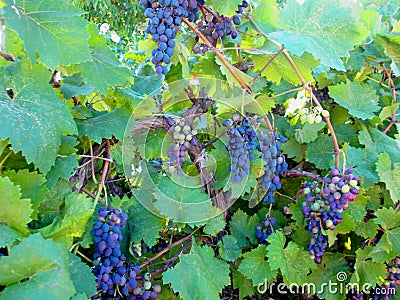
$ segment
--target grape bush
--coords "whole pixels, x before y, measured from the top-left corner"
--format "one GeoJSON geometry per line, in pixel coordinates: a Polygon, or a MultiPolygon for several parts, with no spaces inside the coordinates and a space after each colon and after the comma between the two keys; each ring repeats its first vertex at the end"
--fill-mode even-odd
{"type": "Polygon", "coordinates": [[[30,0],[0,0],[0,267],[0,300],[41,299],[72,300],[97,299],[194,299],[309,299],[348,300],[353,299],[400,300],[400,123],[399,119],[400,75],[400,9],[397,0],[365,0],[345,1],[323,0],[140,0],[136,1],[30,0]]]}

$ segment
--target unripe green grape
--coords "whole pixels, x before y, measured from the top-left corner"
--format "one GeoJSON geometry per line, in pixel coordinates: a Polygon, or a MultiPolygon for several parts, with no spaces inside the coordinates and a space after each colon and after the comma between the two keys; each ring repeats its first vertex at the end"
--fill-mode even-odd
{"type": "Polygon", "coordinates": [[[318,114],[315,118],[315,123],[319,124],[320,123],[322,122],[322,117],[319,115],[318,114]]]}
{"type": "Polygon", "coordinates": [[[307,114],[307,123],[311,125],[312,124],[313,124],[315,120],[315,116],[313,114],[309,114],[308,116],[307,114]]]}
{"type": "Polygon", "coordinates": [[[176,132],[180,132],[181,131],[181,127],[179,126],[175,126],[174,131],[176,132]]]}
{"type": "Polygon", "coordinates": [[[145,290],[149,290],[150,289],[152,285],[150,281],[145,281],[143,285],[143,287],[145,290]]]}
{"type": "Polygon", "coordinates": [[[310,188],[307,187],[306,189],[305,187],[303,191],[305,195],[309,194],[311,192],[310,188]]]}
{"type": "Polygon", "coordinates": [[[333,221],[329,219],[328,219],[325,224],[328,228],[332,226],[333,226],[333,221]]]}
{"type": "Polygon", "coordinates": [[[330,115],[329,111],[327,110],[322,110],[321,114],[322,114],[323,117],[329,117],[330,115]]]}
{"type": "Polygon", "coordinates": [[[349,184],[350,184],[351,187],[356,187],[358,184],[359,183],[355,180],[350,180],[349,184]]]}
{"type": "Polygon", "coordinates": [[[341,189],[343,193],[345,193],[349,192],[350,188],[349,185],[345,184],[347,185],[344,185],[341,189]]]}

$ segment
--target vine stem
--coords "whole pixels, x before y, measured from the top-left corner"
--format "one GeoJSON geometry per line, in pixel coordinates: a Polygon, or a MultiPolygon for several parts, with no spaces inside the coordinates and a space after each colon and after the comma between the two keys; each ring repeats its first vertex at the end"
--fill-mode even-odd
{"type": "MultiPolygon", "coordinates": [[[[381,63],[381,66],[384,72],[386,77],[388,78],[389,86],[392,92],[393,102],[394,103],[396,103],[397,102],[396,89],[395,85],[391,77],[391,75],[383,63],[381,63]]],[[[397,110],[395,110],[392,115],[392,118],[390,123],[387,127],[383,132],[385,134],[387,134],[390,130],[395,123],[396,125],[396,114],[397,110]]]]}
{"type": "Polygon", "coordinates": [[[14,62],[16,61],[14,57],[13,56],[13,55],[5,53],[6,52],[0,51],[0,56],[4,58],[6,61],[10,61],[14,62]]]}
{"type": "Polygon", "coordinates": [[[104,161],[101,178],[100,184],[99,182],[98,187],[98,191],[94,200],[94,206],[95,208],[98,202],[99,202],[100,196],[100,195],[104,189],[105,192],[106,200],[105,202],[107,206],[107,194],[105,186],[105,181],[108,171],[109,166],[111,159],[111,148],[110,141],[108,138],[106,141],[106,153],[104,154],[107,159],[107,160],[104,161]]]}
{"type": "MultiPolygon", "coordinates": [[[[145,262],[138,267],[142,268],[148,265],[153,261],[157,259],[169,251],[176,246],[177,246],[184,243],[186,241],[190,240],[195,231],[193,233],[188,235],[173,243],[159,252],[154,256],[150,258],[145,262]]],[[[200,240],[204,240],[207,238],[205,237],[196,237],[195,239],[196,241],[200,240]]]]}
{"type": "MultiPolygon", "coordinates": [[[[284,45],[282,45],[276,41],[269,38],[262,30],[252,18],[251,16],[246,16],[250,22],[261,35],[268,39],[278,47],[280,48],[293,69],[300,80],[304,89],[308,91],[314,103],[318,106],[323,109],[323,108],[319,101],[313,93],[311,88],[308,85],[296,64],[289,53],[285,48],[284,50],[284,45]]],[[[331,136],[334,146],[335,164],[335,168],[339,169],[339,146],[337,140],[336,135],[331,122],[329,116],[323,118],[326,123],[331,134],[331,136]]]]}
{"type": "Polygon", "coordinates": [[[232,74],[241,86],[248,94],[252,94],[250,87],[246,84],[233,67],[226,59],[207,39],[202,33],[189,22],[186,18],[182,17],[183,22],[187,24],[190,29],[211,49],[222,62],[228,69],[232,74]]]}
{"type": "Polygon", "coordinates": [[[211,14],[220,22],[222,22],[222,20],[213,10],[208,7],[204,5],[199,5],[201,9],[202,8],[207,11],[207,12],[211,14]]]}
{"type": "Polygon", "coordinates": [[[251,86],[257,79],[265,70],[280,53],[284,50],[284,46],[281,47],[268,61],[265,65],[259,72],[252,80],[249,84],[251,86]]]}

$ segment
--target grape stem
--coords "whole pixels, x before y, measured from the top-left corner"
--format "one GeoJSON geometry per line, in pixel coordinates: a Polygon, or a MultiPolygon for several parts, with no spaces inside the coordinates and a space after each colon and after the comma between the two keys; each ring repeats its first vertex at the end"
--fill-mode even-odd
{"type": "Polygon", "coordinates": [[[213,15],[218,21],[218,22],[222,22],[222,20],[213,10],[208,7],[204,5],[199,5],[200,9],[204,9],[205,10],[209,13],[213,15]]]}
{"type": "Polygon", "coordinates": [[[291,169],[293,170],[289,170],[284,174],[288,177],[305,177],[313,179],[315,181],[322,182],[323,180],[323,179],[320,175],[298,169],[291,169]]]}
{"type": "MultiPolygon", "coordinates": [[[[392,90],[393,103],[396,103],[397,101],[396,91],[396,87],[391,77],[391,75],[383,63],[381,63],[381,66],[384,72],[384,73],[388,80],[390,89],[392,90]]],[[[389,132],[393,125],[394,125],[397,123],[396,119],[397,113],[397,109],[393,112],[390,124],[387,127],[383,132],[385,134],[387,134],[389,132]]]]}
{"type": "MultiPolygon", "coordinates": [[[[308,85],[300,71],[288,51],[284,49],[284,45],[282,45],[276,41],[269,38],[262,30],[257,24],[251,16],[247,15],[246,17],[259,33],[263,36],[268,39],[278,47],[282,49],[281,53],[282,52],[285,56],[289,62],[302,84],[303,88],[307,90],[311,96],[312,99],[316,105],[323,109],[323,108],[319,101],[313,93],[311,88],[308,85]]],[[[336,135],[331,122],[329,116],[324,117],[326,123],[331,134],[331,136],[334,146],[335,164],[335,168],[338,169],[339,167],[339,146],[337,140],[336,135]]]]}
{"type": "Polygon", "coordinates": [[[249,86],[247,85],[246,84],[233,67],[226,59],[207,39],[202,33],[189,22],[186,18],[182,17],[183,22],[185,22],[194,33],[211,49],[222,62],[228,69],[232,74],[241,86],[248,94],[252,94],[252,92],[249,86]]]}
{"type": "Polygon", "coordinates": [[[14,62],[16,61],[14,57],[13,56],[13,55],[5,53],[6,52],[0,51],[0,56],[4,58],[6,61],[10,61],[14,62]]]}

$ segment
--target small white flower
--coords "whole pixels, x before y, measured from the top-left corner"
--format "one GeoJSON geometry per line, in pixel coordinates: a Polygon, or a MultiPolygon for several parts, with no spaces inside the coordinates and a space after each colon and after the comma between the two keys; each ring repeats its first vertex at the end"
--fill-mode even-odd
{"type": "Polygon", "coordinates": [[[110,35],[111,40],[115,43],[119,43],[121,39],[118,35],[119,34],[113,33],[110,35]]]}
{"type": "Polygon", "coordinates": [[[110,28],[110,25],[108,23],[104,23],[102,24],[101,25],[99,31],[99,35],[103,35],[107,33],[110,28]]]}

